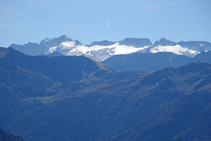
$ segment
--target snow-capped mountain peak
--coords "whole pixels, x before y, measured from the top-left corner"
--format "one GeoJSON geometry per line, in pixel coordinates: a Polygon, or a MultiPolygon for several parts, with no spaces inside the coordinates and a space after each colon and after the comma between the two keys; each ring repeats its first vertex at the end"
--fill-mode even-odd
{"type": "Polygon", "coordinates": [[[32,44],[18,45],[13,44],[9,47],[12,47],[26,54],[33,55],[38,55],[42,53],[47,54],[52,53],[56,51],[64,55],[83,55],[98,61],[103,61],[114,55],[129,54],[138,52],[143,53],[150,53],[167,52],[171,52],[179,55],[183,55],[187,56],[192,57],[198,54],[203,51],[211,51],[211,45],[209,42],[201,41],[192,41],[186,42],[182,41],[177,43],[163,38],[153,44],[152,44],[150,40],[146,38],[126,38],[120,41],[114,42],[105,40],[92,42],[90,45],[82,45],[78,40],[74,40],[65,35],[63,35],[57,38],[47,38],[43,40],[38,44],[30,43],[32,44]]]}
{"type": "Polygon", "coordinates": [[[58,46],[63,43],[66,42],[75,42],[78,46],[80,44],[81,46],[81,44],[78,40],[74,40],[65,35],[63,35],[57,38],[47,38],[40,42],[40,45],[43,45],[49,48],[53,47],[58,46]]]}

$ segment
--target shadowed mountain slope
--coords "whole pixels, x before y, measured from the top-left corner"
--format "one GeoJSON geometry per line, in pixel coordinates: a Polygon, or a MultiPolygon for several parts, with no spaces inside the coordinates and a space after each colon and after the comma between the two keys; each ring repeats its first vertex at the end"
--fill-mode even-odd
{"type": "Polygon", "coordinates": [[[211,63],[211,51],[207,51],[209,52],[203,52],[199,54],[194,57],[190,57],[179,55],[174,54],[169,52],[154,53],[136,53],[125,55],[119,55],[113,56],[102,62],[104,64],[114,68],[117,70],[122,71],[154,71],[165,68],[166,67],[177,67],[191,63],[195,62],[200,61],[207,63],[211,63]]]}
{"type": "Polygon", "coordinates": [[[3,141],[24,141],[21,137],[10,134],[5,132],[4,130],[0,129],[0,140],[3,141]]]}
{"type": "Polygon", "coordinates": [[[166,68],[152,72],[119,72],[109,67],[91,60],[85,57],[69,57],[61,56],[57,57],[29,56],[25,55],[10,48],[0,48],[0,89],[1,93],[0,106],[0,127],[6,131],[20,136],[25,139],[33,141],[38,140],[76,140],[80,141],[87,140],[93,141],[102,140],[140,140],[149,141],[156,140],[160,141],[179,140],[211,140],[211,133],[210,129],[211,121],[210,109],[211,105],[211,64],[200,62],[193,63],[176,68],[166,68]]]}
{"type": "Polygon", "coordinates": [[[54,79],[54,81],[65,82],[69,82],[78,81],[82,79],[83,75],[87,74],[88,75],[94,73],[94,75],[100,75],[105,73],[108,71],[115,71],[114,69],[107,67],[106,66],[102,64],[98,65],[99,63],[92,60],[83,56],[67,56],[69,57],[64,56],[52,57],[40,56],[36,56],[34,57],[25,55],[19,52],[18,52],[12,48],[7,48],[9,49],[2,49],[1,56],[1,66],[5,69],[10,69],[8,70],[19,68],[36,71],[54,79]]]}

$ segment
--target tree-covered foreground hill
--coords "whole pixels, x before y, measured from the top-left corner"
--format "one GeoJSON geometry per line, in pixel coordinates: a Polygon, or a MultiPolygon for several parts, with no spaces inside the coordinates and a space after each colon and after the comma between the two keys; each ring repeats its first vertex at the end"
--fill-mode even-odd
{"type": "Polygon", "coordinates": [[[45,141],[49,140],[90,140],[94,141],[101,140],[142,140],[146,141],[193,140],[211,140],[211,64],[201,62],[197,62],[176,68],[167,68],[153,72],[120,72],[85,57],[71,57],[61,56],[55,57],[33,56],[35,57],[25,55],[11,48],[0,48],[0,127],[6,131],[22,137],[27,140],[34,141],[41,140],[45,141]]]}

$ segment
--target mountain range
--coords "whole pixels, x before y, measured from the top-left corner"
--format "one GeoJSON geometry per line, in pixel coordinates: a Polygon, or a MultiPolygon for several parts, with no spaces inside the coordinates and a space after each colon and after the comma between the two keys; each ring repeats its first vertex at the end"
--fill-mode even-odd
{"type": "Polygon", "coordinates": [[[43,40],[39,43],[33,43],[29,42],[29,43],[22,45],[12,44],[9,46],[28,55],[36,55],[53,53],[55,51],[59,52],[64,55],[69,56],[78,56],[83,55],[87,57],[91,58],[99,62],[104,61],[112,56],[127,54],[136,53],[150,53],[167,52],[171,52],[178,55],[182,55],[190,57],[193,57],[200,53],[204,51],[211,51],[211,43],[204,41],[191,41],[183,42],[185,41],[176,42],[170,41],[164,38],[161,39],[153,44],[149,39],[145,38],[126,38],[120,41],[115,42],[106,40],[100,41],[95,41],[88,45],[82,45],[78,40],[74,40],[70,38],[65,35],[63,35],[57,38],[47,38],[43,40]]]}
{"type": "MultiPolygon", "coordinates": [[[[199,140],[203,141],[211,139],[211,64],[202,62],[195,62],[175,68],[170,67],[151,72],[131,71],[119,71],[84,56],[32,56],[26,55],[12,48],[0,48],[0,128],[8,132],[22,137],[27,140],[33,141],[68,140],[86,141],[109,140],[127,140],[160,141],[199,140]]],[[[73,42],[80,44],[77,40],[73,42]]]]}

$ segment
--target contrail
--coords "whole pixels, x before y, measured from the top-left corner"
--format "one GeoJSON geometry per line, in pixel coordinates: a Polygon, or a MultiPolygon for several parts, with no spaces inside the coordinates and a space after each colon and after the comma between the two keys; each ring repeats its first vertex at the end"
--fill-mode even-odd
{"type": "Polygon", "coordinates": [[[107,21],[106,22],[106,23],[109,28],[109,25],[107,21]]]}

